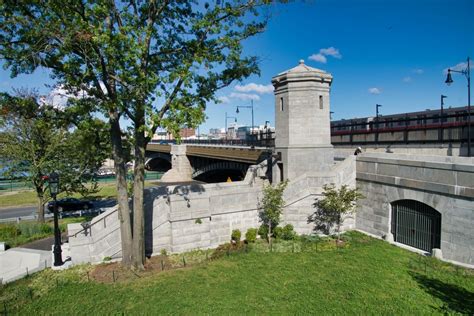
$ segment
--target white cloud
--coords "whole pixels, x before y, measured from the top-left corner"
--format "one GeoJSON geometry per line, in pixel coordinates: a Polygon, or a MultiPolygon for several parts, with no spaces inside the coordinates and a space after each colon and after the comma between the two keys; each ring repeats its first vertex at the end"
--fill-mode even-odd
{"type": "Polygon", "coordinates": [[[269,84],[270,85],[265,85],[253,83],[251,83],[241,86],[242,85],[237,85],[233,88],[237,91],[242,92],[255,92],[261,94],[271,93],[275,90],[274,89],[273,85],[269,84]]]}
{"type": "Polygon", "coordinates": [[[326,48],[320,49],[320,54],[326,55],[327,56],[331,56],[335,58],[340,59],[342,58],[342,56],[339,51],[339,50],[333,47],[330,47],[326,48]]]}
{"type": "Polygon", "coordinates": [[[412,78],[409,76],[405,77],[402,79],[403,82],[408,83],[412,81],[412,78]]]}
{"type": "Polygon", "coordinates": [[[307,58],[311,60],[318,61],[316,62],[326,63],[327,61],[327,57],[325,56],[330,56],[341,60],[342,56],[337,48],[333,47],[329,47],[327,48],[323,48],[319,50],[319,53],[315,54],[313,54],[307,58]]]}
{"type": "Polygon", "coordinates": [[[40,101],[40,102],[49,104],[56,108],[61,109],[63,109],[66,105],[69,98],[76,98],[78,97],[68,92],[63,86],[60,85],[55,87],[51,90],[47,96],[43,96],[40,101]]]}
{"type": "Polygon", "coordinates": [[[239,93],[232,92],[229,97],[234,98],[235,98],[246,101],[247,100],[253,100],[257,101],[261,99],[260,98],[257,94],[253,94],[239,93]]]}
{"type": "Polygon", "coordinates": [[[414,68],[412,72],[415,74],[420,75],[424,73],[424,70],[420,68],[416,68],[415,70],[414,68]]]}
{"type": "Polygon", "coordinates": [[[230,103],[230,99],[226,96],[221,96],[217,98],[221,101],[220,102],[225,104],[230,103]]]}
{"type": "Polygon", "coordinates": [[[369,88],[368,91],[370,94],[379,94],[381,93],[381,89],[374,87],[371,88],[369,88]]]}
{"type": "Polygon", "coordinates": [[[325,63],[327,62],[327,58],[323,55],[319,53],[318,54],[314,54],[308,57],[308,59],[313,60],[317,62],[325,63]]]}
{"type": "MultiPolygon", "coordinates": [[[[459,63],[454,66],[449,67],[444,69],[443,72],[445,74],[447,74],[449,68],[450,69],[456,71],[463,71],[467,69],[467,62],[463,62],[459,63]]],[[[470,69],[474,69],[474,66],[471,62],[470,67],[470,69]]]]}
{"type": "MultiPolygon", "coordinates": [[[[69,99],[80,99],[88,97],[88,93],[84,90],[73,91],[69,91],[65,89],[63,85],[57,85],[46,95],[41,96],[39,102],[42,104],[49,104],[56,108],[61,110],[65,108],[69,99]]],[[[107,94],[105,86],[101,81],[100,86],[104,93],[107,94]]]]}

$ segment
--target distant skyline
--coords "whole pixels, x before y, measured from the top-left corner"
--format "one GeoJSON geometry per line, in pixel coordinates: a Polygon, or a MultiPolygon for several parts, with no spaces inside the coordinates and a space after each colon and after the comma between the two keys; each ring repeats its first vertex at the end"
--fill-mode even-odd
{"type": "MultiPolygon", "coordinates": [[[[467,80],[460,74],[453,74],[454,83],[449,87],[445,84],[445,72],[448,67],[462,67],[468,55],[474,59],[474,1],[466,0],[342,0],[316,0],[274,5],[269,10],[271,17],[266,32],[244,42],[244,54],[260,56],[261,76],[253,76],[242,82],[237,82],[219,92],[220,104],[208,104],[206,111],[208,120],[200,126],[201,133],[208,133],[210,128],[223,128],[225,124],[225,114],[238,117],[238,124],[251,125],[251,110],[242,108],[239,114],[234,113],[237,105],[248,105],[254,99],[255,111],[255,126],[262,125],[268,120],[274,127],[274,100],[271,78],[281,72],[296,66],[301,58],[307,65],[324,70],[332,74],[334,78],[331,91],[331,109],[334,120],[375,115],[375,103],[382,104],[380,111],[382,115],[439,108],[441,94],[447,95],[445,107],[467,106],[467,80]]],[[[53,84],[46,70],[38,70],[32,75],[23,75],[10,80],[8,71],[0,70],[0,91],[10,91],[14,87],[38,88],[45,95],[49,89],[45,84],[53,84]]]]}

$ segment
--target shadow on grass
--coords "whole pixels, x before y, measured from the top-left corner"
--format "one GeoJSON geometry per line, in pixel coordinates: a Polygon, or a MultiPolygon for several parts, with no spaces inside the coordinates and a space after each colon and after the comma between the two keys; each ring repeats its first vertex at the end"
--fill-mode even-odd
{"type": "Polygon", "coordinates": [[[410,272],[410,274],[421,286],[428,294],[443,301],[443,306],[436,309],[439,311],[445,313],[455,312],[468,315],[474,315],[474,293],[459,286],[452,284],[446,283],[437,279],[428,277],[424,275],[414,272],[410,272]]]}

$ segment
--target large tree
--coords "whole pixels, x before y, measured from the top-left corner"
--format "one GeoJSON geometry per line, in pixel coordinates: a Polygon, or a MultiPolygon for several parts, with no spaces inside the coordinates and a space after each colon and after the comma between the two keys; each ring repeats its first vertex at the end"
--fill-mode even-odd
{"type": "Polygon", "coordinates": [[[38,67],[51,68],[54,79],[71,93],[83,93],[83,100],[89,98],[96,102],[97,108],[109,119],[117,183],[119,217],[121,222],[122,264],[142,270],[145,257],[144,246],[144,219],[143,202],[145,147],[153,134],[159,126],[176,134],[182,125],[196,126],[203,121],[206,102],[216,101],[215,92],[233,82],[258,72],[257,58],[242,56],[242,41],[264,30],[266,19],[258,17],[262,6],[270,4],[270,0],[199,1],[195,0],[178,0],[122,1],[114,0],[92,1],[81,0],[53,1],[14,1],[4,0],[0,6],[0,55],[13,76],[22,73],[30,73],[38,67]],[[122,127],[124,120],[130,121],[134,163],[133,217],[128,203],[122,127]]]}
{"type": "Polygon", "coordinates": [[[91,177],[98,169],[110,154],[110,147],[104,133],[106,126],[88,113],[82,113],[75,111],[62,111],[48,104],[39,102],[39,97],[30,91],[21,90],[18,96],[13,97],[4,93],[0,94],[0,155],[6,164],[4,175],[23,180],[34,188],[37,198],[37,209],[38,221],[44,222],[44,203],[49,197],[47,187],[43,177],[56,170],[61,176],[61,191],[69,193],[76,192],[86,194],[96,189],[96,183],[91,177]]]}

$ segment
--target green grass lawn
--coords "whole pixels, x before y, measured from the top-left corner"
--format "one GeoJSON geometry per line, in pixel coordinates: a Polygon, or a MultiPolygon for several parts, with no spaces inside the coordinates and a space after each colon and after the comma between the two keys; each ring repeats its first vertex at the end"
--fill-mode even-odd
{"type": "MultiPolygon", "coordinates": [[[[53,219],[51,219],[42,224],[35,221],[22,221],[19,223],[0,223],[0,241],[4,241],[9,248],[15,247],[37,240],[45,238],[53,235],[54,229],[53,219]]],[[[91,218],[83,217],[72,217],[70,218],[64,218],[59,220],[59,227],[62,232],[66,231],[68,225],[66,224],[82,222],[91,218]]]]}
{"type": "MultiPolygon", "coordinates": [[[[33,190],[23,190],[25,191],[6,192],[0,193],[0,208],[34,205],[37,203],[36,194],[33,190]]],[[[114,181],[109,183],[100,183],[98,192],[92,194],[87,198],[100,199],[116,199],[116,186],[114,181]]],[[[152,186],[155,180],[148,180],[144,182],[146,187],[152,186]]],[[[79,194],[73,194],[72,197],[79,198],[84,198],[79,194]]],[[[58,195],[58,199],[61,198],[66,197],[65,193],[58,195]]]]}
{"type": "Polygon", "coordinates": [[[349,234],[349,241],[344,249],[307,247],[298,243],[293,253],[293,247],[276,246],[273,250],[286,252],[262,252],[266,247],[254,247],[249,252],[227,255],[212,261],[180,269],[150,273],[120,282],[100,283],[92,278],[88,279],[88,273],[93,274],[95,269],[106,269],[113,266],[79,266],[67,271],[58,272],[46,270],[31,277],[3,287],[0,291],[0,308],[5,301],[8,313],[15,314],[185,314],[189,315],[202,314],[356,314],[364,315],[395,314],[405,315],[412,314],[474,313],[474,276],[472,270],[458,268],[431,258],[426,258],[380,241],[353,232],[349,234]]]}

